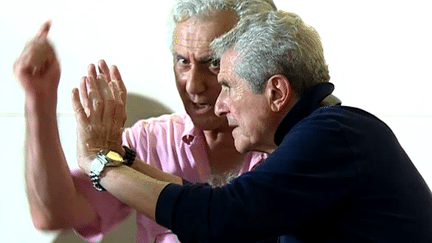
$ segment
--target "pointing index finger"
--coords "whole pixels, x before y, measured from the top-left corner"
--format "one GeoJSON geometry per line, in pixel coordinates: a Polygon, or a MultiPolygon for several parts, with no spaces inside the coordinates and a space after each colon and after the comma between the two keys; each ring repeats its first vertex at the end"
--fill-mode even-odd
{"type": "Polygon", "coordinates": [[[46,39],[48,34],[51,27],[51,20],[49,20],[45,22],[40,28],[37,34],[36,33],[36,38],[41,39],[46,39]]]}

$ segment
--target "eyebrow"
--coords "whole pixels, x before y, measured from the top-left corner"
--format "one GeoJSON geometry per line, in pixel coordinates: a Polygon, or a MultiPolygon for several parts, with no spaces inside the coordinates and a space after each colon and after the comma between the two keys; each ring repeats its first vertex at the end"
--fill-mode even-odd
{"type": "Polygon", "coordinates": [[[173,53],[173,58],[176,59],[182,58],[184,59],[186,58],[181,55],[177,53],[173,53]]]}
{"type": "Polygon", "coordinates": [[[198,61],[198,62],[202,63],[206,63],[214,60],[217,59],[214,55],[206,55],[208,56],[204,56],[197,59],[198,61]]]}
{"type": "Polygon", "coordinates": [[[219,81],[218,79],[218,83],[222,86],[224,86],[229,87],[229,83],[224,79],[223,79],[219,81]]]}
{"type": "MultiPolygon", "coordinates": [[[[217,59],[215,55],[208,55],[200,57],[197,60],[198,63],[207,63],[215,59],[217,59]]],[[[182,58],[183,59],[187,59],[187,60],[189,59],[177,53],[173,53],[173,58],[176,59],[182,58]]]]}

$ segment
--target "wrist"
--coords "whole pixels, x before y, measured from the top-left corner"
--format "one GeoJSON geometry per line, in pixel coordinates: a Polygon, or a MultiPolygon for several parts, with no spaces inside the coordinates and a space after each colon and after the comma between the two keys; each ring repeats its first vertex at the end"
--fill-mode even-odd
{"type": "Polygon", "coordinates": [[[125,158],[126,154],[126,149],[124,147],[126,146],[121,146],[120,150],[118,151],[120,151],[119,154],[122,158],[125,158]]]}
{"type": "Polygon", "coordinates": [[[85,172],[86,175],[90,175],[90,169],[92,161],[96,158],[97,155],[96,154],[92,156],[87,156],[83,158],[78,159],[78,164],[80,169],[85,172]]]}
{"type": "Polygon", "coordinates": [[[123,149],[125,153],[124,154],[122,157],[123,159],[123,164],[129,166],[130,168],[133,164],[135,160],[136,156],[136,152],[128,147],[126,146],[122,146],[123,149]]]}
{"type": "Polygon", "coordinates": [[[56,116],[57,108],[57,97],[56,95],[52,97],[45,99],[28,95],[26,95],[25,102],[25,110],[26,114],[34,116],[45,116],[51,114],[55,114],[56,116]]]}
{"type": "Polygon", "coordinates": [[[29,102],[36,103],[52,103],[53,101],[56,102],[57,100],[58,94],[57,90],[51,91],[49,92],[41,90],[33,90],[29,91],[25,91],[25,100],[29,102]]]}
{"type": "Polygon", "coordinates": [[[92,183],[96,190],[101,191],[105,191],[105,189],[100,183],[101,178],[108,167],[118,167],[122,165],[122,159],[118,153],[112,151],[102,150],[101,150],[91,162],[90,167],[89,175],[92,183]]]}

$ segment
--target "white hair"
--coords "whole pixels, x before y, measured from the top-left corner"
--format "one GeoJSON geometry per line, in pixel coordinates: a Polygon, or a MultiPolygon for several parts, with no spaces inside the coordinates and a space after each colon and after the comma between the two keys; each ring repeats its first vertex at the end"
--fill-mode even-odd
{"type": "Polygon", "coordinates": [[[216,18],[218,11],[232,11],[236,13],[238,20],[257,13],[272,10],[277,10],[273,0],[175,0],[171,11],[170,32],[172,38],[174,29],[177,24],[190,18],[195,17],[202,20],[210,20],[216,18]]]}
{"type": "Polygon", "coordinates": [[[288,78],[293,89],[297,94],[301,94],[306,89],[319,83],[328,82],[330,78],[327,64],[324,58],[323,49],[319,35],[313,27],[305,24],[299,16],[293,13],[281,11],[268,11],[266,12],[261,12],[240,20],[235,28],[213,41],[211,45],[217,56],[221,57],[223,53],[229,49],[233,49],[237,51],[238,55],[233,66],[237,75],[248,82],[249,86],[253,92],[258,93],[262,91],[267,80],[272,76],[277,74],[281,74],[288,78]]]}

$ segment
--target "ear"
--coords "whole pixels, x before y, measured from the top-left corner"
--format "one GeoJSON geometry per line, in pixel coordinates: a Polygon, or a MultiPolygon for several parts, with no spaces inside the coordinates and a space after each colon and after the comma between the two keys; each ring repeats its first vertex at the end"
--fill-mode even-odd
{"type": "Polygon", "coordinates": [[[289,80],[285,76],[281,75],[273,75],[268,81],[266,85],[266,94],[268,102],[270,107],[273,112],[279,112],[283,110],[289,103],[293,95],[292,89],[289,80]]]}

